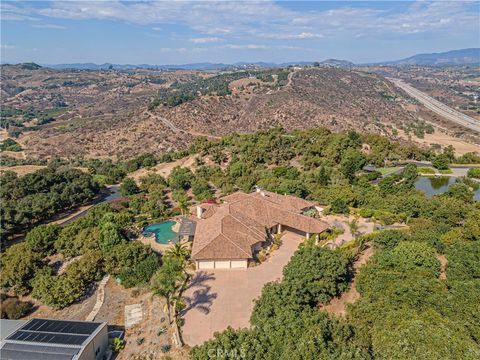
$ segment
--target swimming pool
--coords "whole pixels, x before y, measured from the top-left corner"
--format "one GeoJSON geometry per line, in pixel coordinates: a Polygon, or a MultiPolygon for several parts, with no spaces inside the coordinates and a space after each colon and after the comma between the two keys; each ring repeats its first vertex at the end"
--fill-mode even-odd
{"type": "Polygon", "coordinates": [[[177,222],[170,220],[164,222],[151,224],[145,227],[142,233],[146,236],[153,234],[155,235],[155,241],[160,244],[168,244],[170,241],[175,242],[178,238],[177,233],[172,230],[172,226],[177,222]]]}

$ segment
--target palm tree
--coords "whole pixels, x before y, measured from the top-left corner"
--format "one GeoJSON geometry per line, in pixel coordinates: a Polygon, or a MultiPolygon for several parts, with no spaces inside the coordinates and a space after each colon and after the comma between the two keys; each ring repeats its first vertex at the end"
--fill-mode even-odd
{"type": "Polygon", "coordinates": [[[186,262],[190,254],[190,252],[185,243],[183,244],[179,242],[175,243],[174,243],[172,247],[171,247],[166,251],[165,256],[174,258],[178,260],[183,263],[184,262],[186,262]]]}
{"type": "Polygon", "coordinates": [[[179,261],[173,258],[169,258],[167,257],[163,263],[162,267],[153,275],[151,283],[151,289],[153,294],[164,298],[166,303],[165,308],[170,324],[172,321],[171,313],[172,314],[171,308],[174,299],[180,296],[184,289],[188,278],[184,270],[183,264],[179,261]]]}
{"type": "Polygon", "coordinates": [[[189,252],[184,244],[176,243],[165,255],[163,264],[159,271],[153,276],[151,286],[152,293],[165,298],[165,307],[164,312],[166,312],[170,324],[174,323],[175,331],[181,346],[183,345],[178,324],[178,319],[181,310],[185,309],[185,302],[182,295],[186,288],[190,277],[186,270],[187,259],[189,252]]]}
{"type": "Polygon", "coordinates": [[[179,199],[178,203],[181,210],[182,215],[186,215],[185,214],[188,210],[189,206],[189,202],[187,197],[181,197],[183,198],[179,199]]]}

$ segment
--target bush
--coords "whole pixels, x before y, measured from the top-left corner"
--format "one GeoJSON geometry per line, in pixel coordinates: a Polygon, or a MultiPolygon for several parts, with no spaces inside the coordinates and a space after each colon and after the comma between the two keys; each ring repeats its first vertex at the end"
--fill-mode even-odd
{"type": "Polygon", "coordinates": [[[439,170],[445,170],[449,169],[449,159],[443,154],[436,156],[434,160],[432,161],[432,165],[439,170]]]}
{"type": "Polygon", "coordinates": [[[373,243],[374,248],[377,250],[390,250],[394,248],[402,241],[406,240],[407,238],[404,232],[396,230],[384,230],[377,233],[371,234],[370,237],[373,243]]]}
{"type": "Polygon", "coordinates": [[[398,221],[398,216],[392,213],[385,211],[375,211],[374,214],[374,218],[380,222],[385,225],[391,225],[398,221]]]}
{"type": "Polygon", "coordinates": [[[332,251],[325,248],[304,246],[297,251],[283,270],[284,280],[290,290],[296,294],[298,301],[308,304],[326,303],[333,297],[337,295],[346,289],[350,273],[350,260],[346,254],[340,251],[332,251]]]}
{"type": "Polygon", "coordinates": [[[115,353],[119,353],[121,351],[125,348],[125,341],[117,337],[115,339],[114,337],[111,348],[115,353]]]}
{"type": "Polygon", "coordinates": [[[340,198],[336,198],[331,204],[329,211],[332,213],[337,214],[349,214],[349,208],[345,200],[344,200],[340,198]]]}
{"type": "Polygon", "coordinates": [[[140,190],[136,183],[134,179],[130,178],[126,177],[128,178],[125,178],[120,187],[120,191],[123,196],[127,196],[136,194],[141,191],[140,190]]]}
{"type": "Polygon", "coordinates": [[[32,293],[32,297],[40,300],[45,304],[56,310],[61,309],[69,305],[81,297],[84,292],[84,284],[80,279],[63,275],[59,276],[54,275],[52,268],[46,267],[39,270],[32,281],[32,285],[33,289],[32,293]]]}
{"type": "Polygon", "coordinates": [[[30,231],[26,236],[25,240],[32,250],[39,253],[43,256],[51,255],[54,251],[54,243],[60,233],[61,227],[57,225],[39,225],[30,231]]]}
{"type": "Polygon", "coordinates": [[[43,256],[40,253],[32,251],[28,244],[24,242],[25,243],[16,244],[10,247],[0,255],[0,265],[1,270],[0,275],[0,283],[1,287],[9,289],[18,294],[24,294],[30,287],[30,280],[35,276],[35,272],[41,267],[43,266],[42,260],[43,256]]]}
{"type": "Polygon", "coordinates": [[[440,264],[436,257],[436,252],[434,248],[428,244],[414,241],[402,241],[392,250],[394,255],[396,256],[397,266],[399,268],[403,271],[407,271],[418,268],[425,269],[435,277],[438,277],[440,269],[440,264]]]}
{"type": "Polygon", "coordinates": [[[475,178],[480,179],[480,168],[470,168],[467,173],[467,176],[470,178],[475,178]]]}
{"type": "Polygon", "coordinates": [[[9,319],[14,320],[19,319],[25,316],[32,310],[33,304],[29,302],[25,302],[21,301],[16,297],[11,297],[4,294],[0,294],[0,301],[1,319],[9,319]]]}
{"type": "Polygon", "coordinates": [[[122,280],[122,284],[125,288],[141,285],[147,283],[159,266],[158,256],[152,252],[151,248],[138,242],[123,242],[123,243],[114,247],[106,255],[105,263],[106,271],[122,280]]]}
{"type": "Polygon", "coordinates": [[[359,215],[364,218],[369,218],[373,217],[374,213],[374,210],[366,208],[363,208],[359,210],[359,215]]]}

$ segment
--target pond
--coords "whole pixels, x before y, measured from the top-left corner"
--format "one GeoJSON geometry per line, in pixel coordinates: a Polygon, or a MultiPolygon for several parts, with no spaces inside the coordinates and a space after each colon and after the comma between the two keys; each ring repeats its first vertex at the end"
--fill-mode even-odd
{"type": "Polygon", "coordinates": [[[160,244],[167,244],[172,241],[175,242],[178,238],[178,234],[171,229],[176,223],[174,220],[164,221],[165,222],[151,224],[145,227],[143,231],[143,235],[148,236],[155,235],[155,241],[160,244]]]}
{"type": "MultiPolygon", "coordinates": [[[[456,182],[456,177],[431,177],[419,177],[415,184],[415,188],[422,191],[429,197],[446,192],[448,189],[448,187],[456,182]]],[[[474,190],[474,199],[478,201],[480,200],[480,189],[474,190]]]]}

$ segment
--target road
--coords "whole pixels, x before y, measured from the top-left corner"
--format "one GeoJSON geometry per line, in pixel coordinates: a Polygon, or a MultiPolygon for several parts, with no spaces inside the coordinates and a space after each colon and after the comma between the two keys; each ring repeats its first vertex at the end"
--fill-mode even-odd
{"type": "MultiPolygon", "coordinates": [[[[112,186],[108,186],[108,188],[109,194],[99,199],[95,204],[96,205],[104,203],[109,203],[121,197],[121,195],[119,191],[119,185],[110,185],[112,186]]],[[[89,210],[90,210],[91,206],[81,211],[71,217],[69,217],[65,220],[61,220],[56,222],[57,224],[61,226],[65,226],[82,217],[86,215],[89,210]]]]}
{"type": "Polygon", "coordinates": [[[480,133],[480,121],[457,111],[440,102],[432,97],[420,91],[399,79],[387,78],[392,82],[411,96],[423,104],[427,108],[441,116],[457,124],[480,133]]]}

